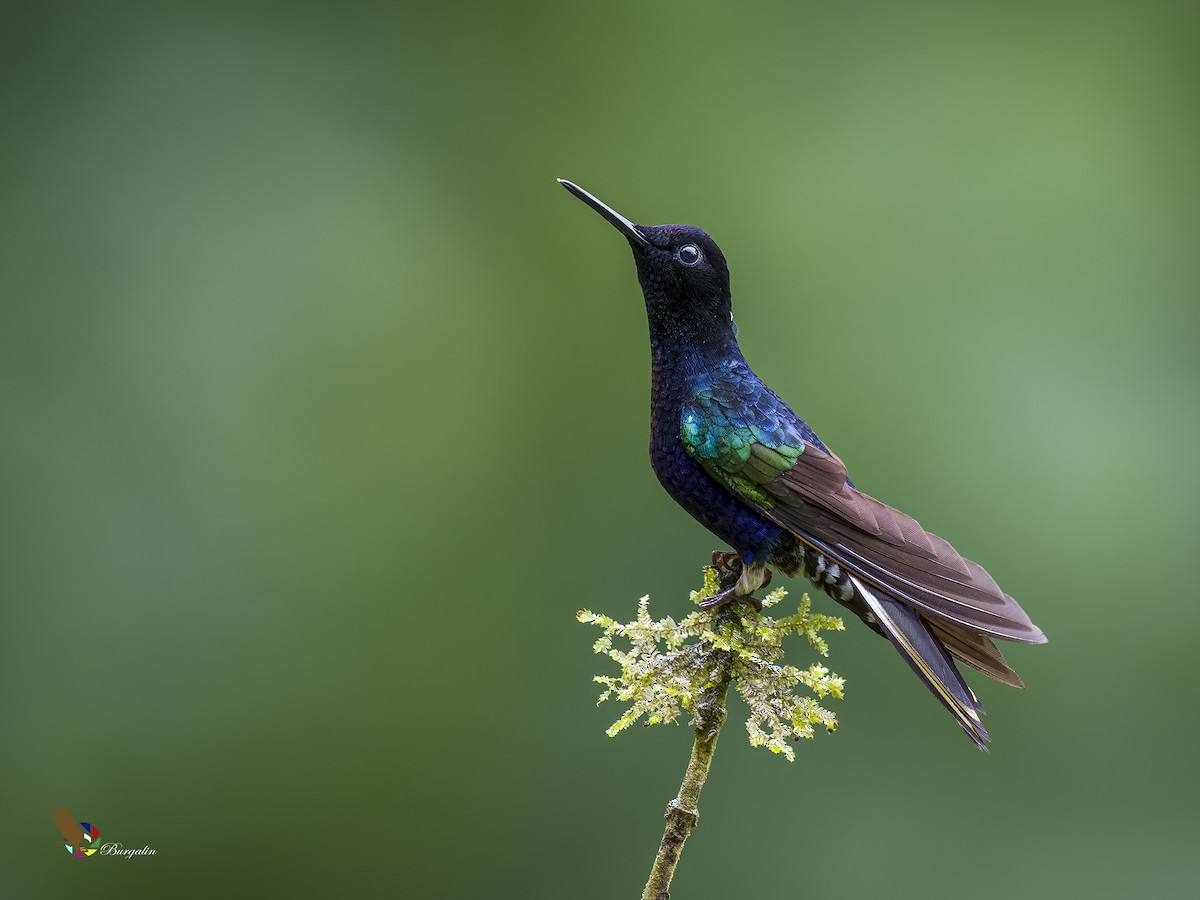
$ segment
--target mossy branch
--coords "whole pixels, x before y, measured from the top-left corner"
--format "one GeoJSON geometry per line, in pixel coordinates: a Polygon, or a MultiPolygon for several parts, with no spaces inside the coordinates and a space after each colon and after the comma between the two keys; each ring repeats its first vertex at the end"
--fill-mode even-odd
{"type": "MultiPolygon", "coordinates": [[[[708,775],[720,730],[727,718],[726,695],[732,676],[728,651],[716,651],[725,658],[725,665],[720,665],[715,682],[701,692],[693,708],[694,741],[688,765],[677,797],[669,803],[665,814],[666,822],[664,833],[643,893],[643,900],[668,900],[670,885],[685,842],[698,823],[700,794],[708,775]]],[[[725,606],[721,618],[733,619],[733,609],[725,606]]]]}
{"type": "MultiPolygon", "coordinates": [[[[599,625],[605,632],[594,644],[594,652],[606,654],[621,666],[620,675],[594,677],[606,687],[598,702],[615,697],[631,705],[607,731],[611,737],[645,717],[645,725],[677,721],[681,707],[690,713],[695,735],[691,756],[678,796],[667,806],[665,831],[643,897],[651,900],[668,898],[669,888],[684,843],[697,824],[699,796],[711,765],[719,732],[727,716],[726,697],[729,685],[734,684],[750,709],[746,724],[752,746],[764,746],[794,761],[792,742],[812,736],[818,723],[831,732],[836,728],[836,717],[816,701],[827,696],[841,698],[845,681],[818,663],[803,669],[777,664],[783,655],[782,637],[802,633],[823,657],[829,650],[819,631],[843,629],[841,619],[810,613],[808,596],[803,597],[796,613],[778,620],[747,604],[736,602],[712,612],[696,610],[677,624],[669,617],[656,621],[648,614],[649,597],[640,598],[637,619],[627,624],[584,610],[577,614],[580,621],[599,625]],[[613,646],[614,636],[627,639],[631,648],[626,652],[613,646]],[[805,687],[817,697],[795,695],[798,686],[805,687]]],[[[690,596],[696,604],[723,588],[715,569],[706,568],[704,587],[690,596]]],[[[780,602],[787,592],[778,588],[762,600],[764,610],[780,602]]]]}

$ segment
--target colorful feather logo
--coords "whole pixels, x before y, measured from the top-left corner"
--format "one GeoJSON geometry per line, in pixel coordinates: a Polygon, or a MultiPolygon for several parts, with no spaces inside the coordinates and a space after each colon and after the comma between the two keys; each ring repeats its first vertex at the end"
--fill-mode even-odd
{"type": "Polygon", "coordinates": [[[65,808],[58,806],[50,806],[51,811],[65,843],[67,851],[77,857],[85,857],[96,853],[98,848],[98,829],[86,822],[78,822],[65,808]]]}

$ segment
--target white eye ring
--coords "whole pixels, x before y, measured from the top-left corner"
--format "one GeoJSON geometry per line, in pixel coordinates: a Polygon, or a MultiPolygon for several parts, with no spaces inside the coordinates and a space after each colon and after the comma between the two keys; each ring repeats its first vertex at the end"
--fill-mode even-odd
{"type": "Polygon", "coordinates": [[[676,257],[684,266],[694,266],[701,260],[702,256],[701,252],[698,247],[692,244],[683,245],[677,252],[676,257]]]}

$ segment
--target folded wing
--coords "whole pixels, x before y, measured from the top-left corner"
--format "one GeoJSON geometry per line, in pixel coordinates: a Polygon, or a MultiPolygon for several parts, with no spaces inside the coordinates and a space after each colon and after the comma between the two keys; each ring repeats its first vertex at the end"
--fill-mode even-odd
{"type": "Polygon", "coordinates": [[[1023,684],[991,640],[997,638],[1027,643],[1043,643],[1046,638],[1015,600],[1003,592],[983,567],[959,554],[948,542],[924,530],[913,518],[852,487],[845,466],[787,406],[746,371],[696,393],[681,422],[681,440],[710,476],[805,544],[843,566],[876,595],[910,605],[952,657],[987,675],[1015,687],[1023,684]]]}
{"type": "Polygon", "coordinates": [[[886,593],[929,613],[956,650],[955,657],[1002,681],[1016,678],[987,638],[994,637],[1026,643],[1044,643],[1046,638],[1015,600],[1003,592],[982,567],[958,554],[948,542],[924,530],[914,519],[851,487],[841,460],[827,450],[808,443],[792,467],[761,487],[772,502],[761,507],[763,514],[886,593]],[[977,632],[983,641],[965,636],[977,632]]]}

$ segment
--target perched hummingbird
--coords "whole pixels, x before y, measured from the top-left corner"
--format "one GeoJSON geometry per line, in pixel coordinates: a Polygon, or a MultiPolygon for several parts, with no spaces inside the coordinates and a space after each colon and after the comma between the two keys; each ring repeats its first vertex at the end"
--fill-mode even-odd
{"type": "Polygon", "coordinates": [[[722,252],[705,231],[685,225],[637,226],[572,182],[558,181],[623,233],[632,249],[648,315],[652,360],[650,457],[653,469],[668,493],[693,517],[733,548],[736,554],[714,553],[714,562],[741,569],[737,583],[704,603],[708,609],[749,595],[769,581],[771,565],[790,575],[801,573],[889,641],[981,750],[990,739],[979,718],[983,708],[954,665],[954,659],[1015,688],[1024,686],[992,641],[996,638],[1032,644],[1047,641],[1022,608],[979,565],[960,556],[946,541],[925,531],[914,519],[855,489],[841,460],[819,439],[810,427],[754,374],[743,357],[732,317],[729,272],[722,252]]]}

